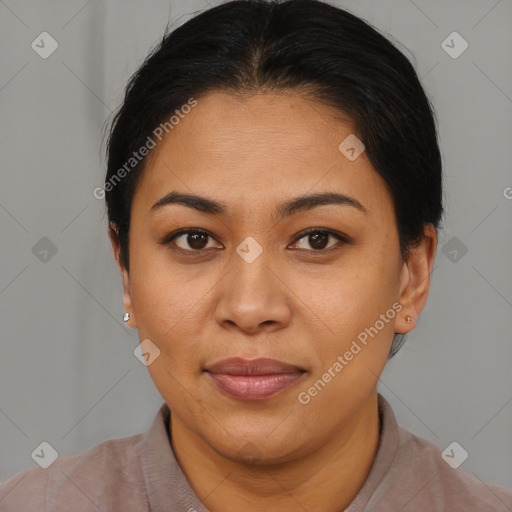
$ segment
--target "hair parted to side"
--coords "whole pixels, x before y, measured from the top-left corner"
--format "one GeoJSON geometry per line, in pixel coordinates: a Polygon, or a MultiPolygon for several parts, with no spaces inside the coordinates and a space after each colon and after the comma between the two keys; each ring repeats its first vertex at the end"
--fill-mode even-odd
{"type": "MultiPolygon", "coordinates": [[[[296,92],[333,107],[333,111],[352,119],[371,163],[387,185],[393,200],[402,257],[407,260],[410,248],[420,241],[426,224],[431,223],[438,229],[443,214],[442,195],[442,167],[433,109],[409,60],[385,37],[366,22],[344,10],[319,0],[234,0],[204,11],[163,37],[129,81],[123,103],[111,123],[107,144],[106,184],[145,143],[157,127],[193,98],[200,102],[200,96],[215,90],[243,95],[267,92],[296,92]]],[[[115,186],[104,187],[109,226],[119,240],[121,264],[129,271],[128,242],[132,199],[144,171],[146,158],[142,158],[115,186]]],[[[398,351],[405,339],[404,334],[395,334],[389,357],[398,351]]]]}

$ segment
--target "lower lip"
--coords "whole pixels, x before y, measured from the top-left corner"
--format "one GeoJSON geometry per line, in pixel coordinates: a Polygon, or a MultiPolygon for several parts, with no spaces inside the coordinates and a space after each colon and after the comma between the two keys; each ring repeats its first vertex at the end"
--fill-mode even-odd
{"type": "Polygon", "coordinates": [[[303,375],[303,373],[291,373],[253,376],[246,376],[207,372],[218,388],[231,397],[243,400],[262,400],[273,396],[293,386],[303,375]]]}

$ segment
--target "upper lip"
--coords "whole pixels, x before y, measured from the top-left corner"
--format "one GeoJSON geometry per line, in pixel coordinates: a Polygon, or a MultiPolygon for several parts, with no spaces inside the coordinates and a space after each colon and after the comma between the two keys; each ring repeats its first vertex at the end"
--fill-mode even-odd
{"type": "Polygon", "coordinates": [[[300,373],[305,371],[297,366],[270,358],[261,358],[249,360],[243,358],[237,357],[222,360],[211,365],[206,366],[205,370],[211,373],[220,373],[232,375],[252,375],[256,376],[281,374],[286,373],[300,373]]]}

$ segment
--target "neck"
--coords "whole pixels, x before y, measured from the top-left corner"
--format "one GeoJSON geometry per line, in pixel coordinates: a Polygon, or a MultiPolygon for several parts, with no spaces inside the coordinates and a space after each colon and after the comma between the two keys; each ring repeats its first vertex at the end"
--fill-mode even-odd
{"type": "Polygon", "coordinates": [[[223,457],[216,452],[201,438],[189,429],[171,413],[172,447],[179,464],[196,494],[203,502],[210,512],[224,512],[233,510],[276,512],[290,512],[300,510],[321,510],[327,512],[339,512],[348,507],[363,485],[369,473],[377,452],[380,436],[380,427],[376,391],[368,399],[356,415],[319,449],[304,457],[279,464],[259,465],[244,464],[223,457]]]}

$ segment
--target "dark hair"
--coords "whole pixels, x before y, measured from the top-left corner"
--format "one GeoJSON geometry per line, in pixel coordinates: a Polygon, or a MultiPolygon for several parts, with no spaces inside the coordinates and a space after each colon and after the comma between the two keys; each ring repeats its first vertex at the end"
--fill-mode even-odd
{"type": "MultiPolygon", "coordinates": [[[[318,0],[238,0],[228,2],[202,12],[163,37],[129,81],[123,104],[112,121],[107,146],[108,166],[105,183],[105,195],[110,228],[119,239],[121,264],[129,271],[128,240],[132,199],[144,169],[145,157],[134,160],[133,155],[148,142],[154,130],[193,98],[214,90],[221,90],[239,94],[293,90],[330,106],[341,115],[348,115],[354,122],[358,136],[365,145],[367,156],[388,187],[394,203],[402,257],[406,260],[411,247],[419,242],[427,222],[438,228],[443,213],[441,159],[437,141],[434,113],[411,63],[391,42],[363,20],[339,8],[318,0]]],[[[396,334],[389,357],[394,355],[404,342],[404,335],[396,334]]]]}

